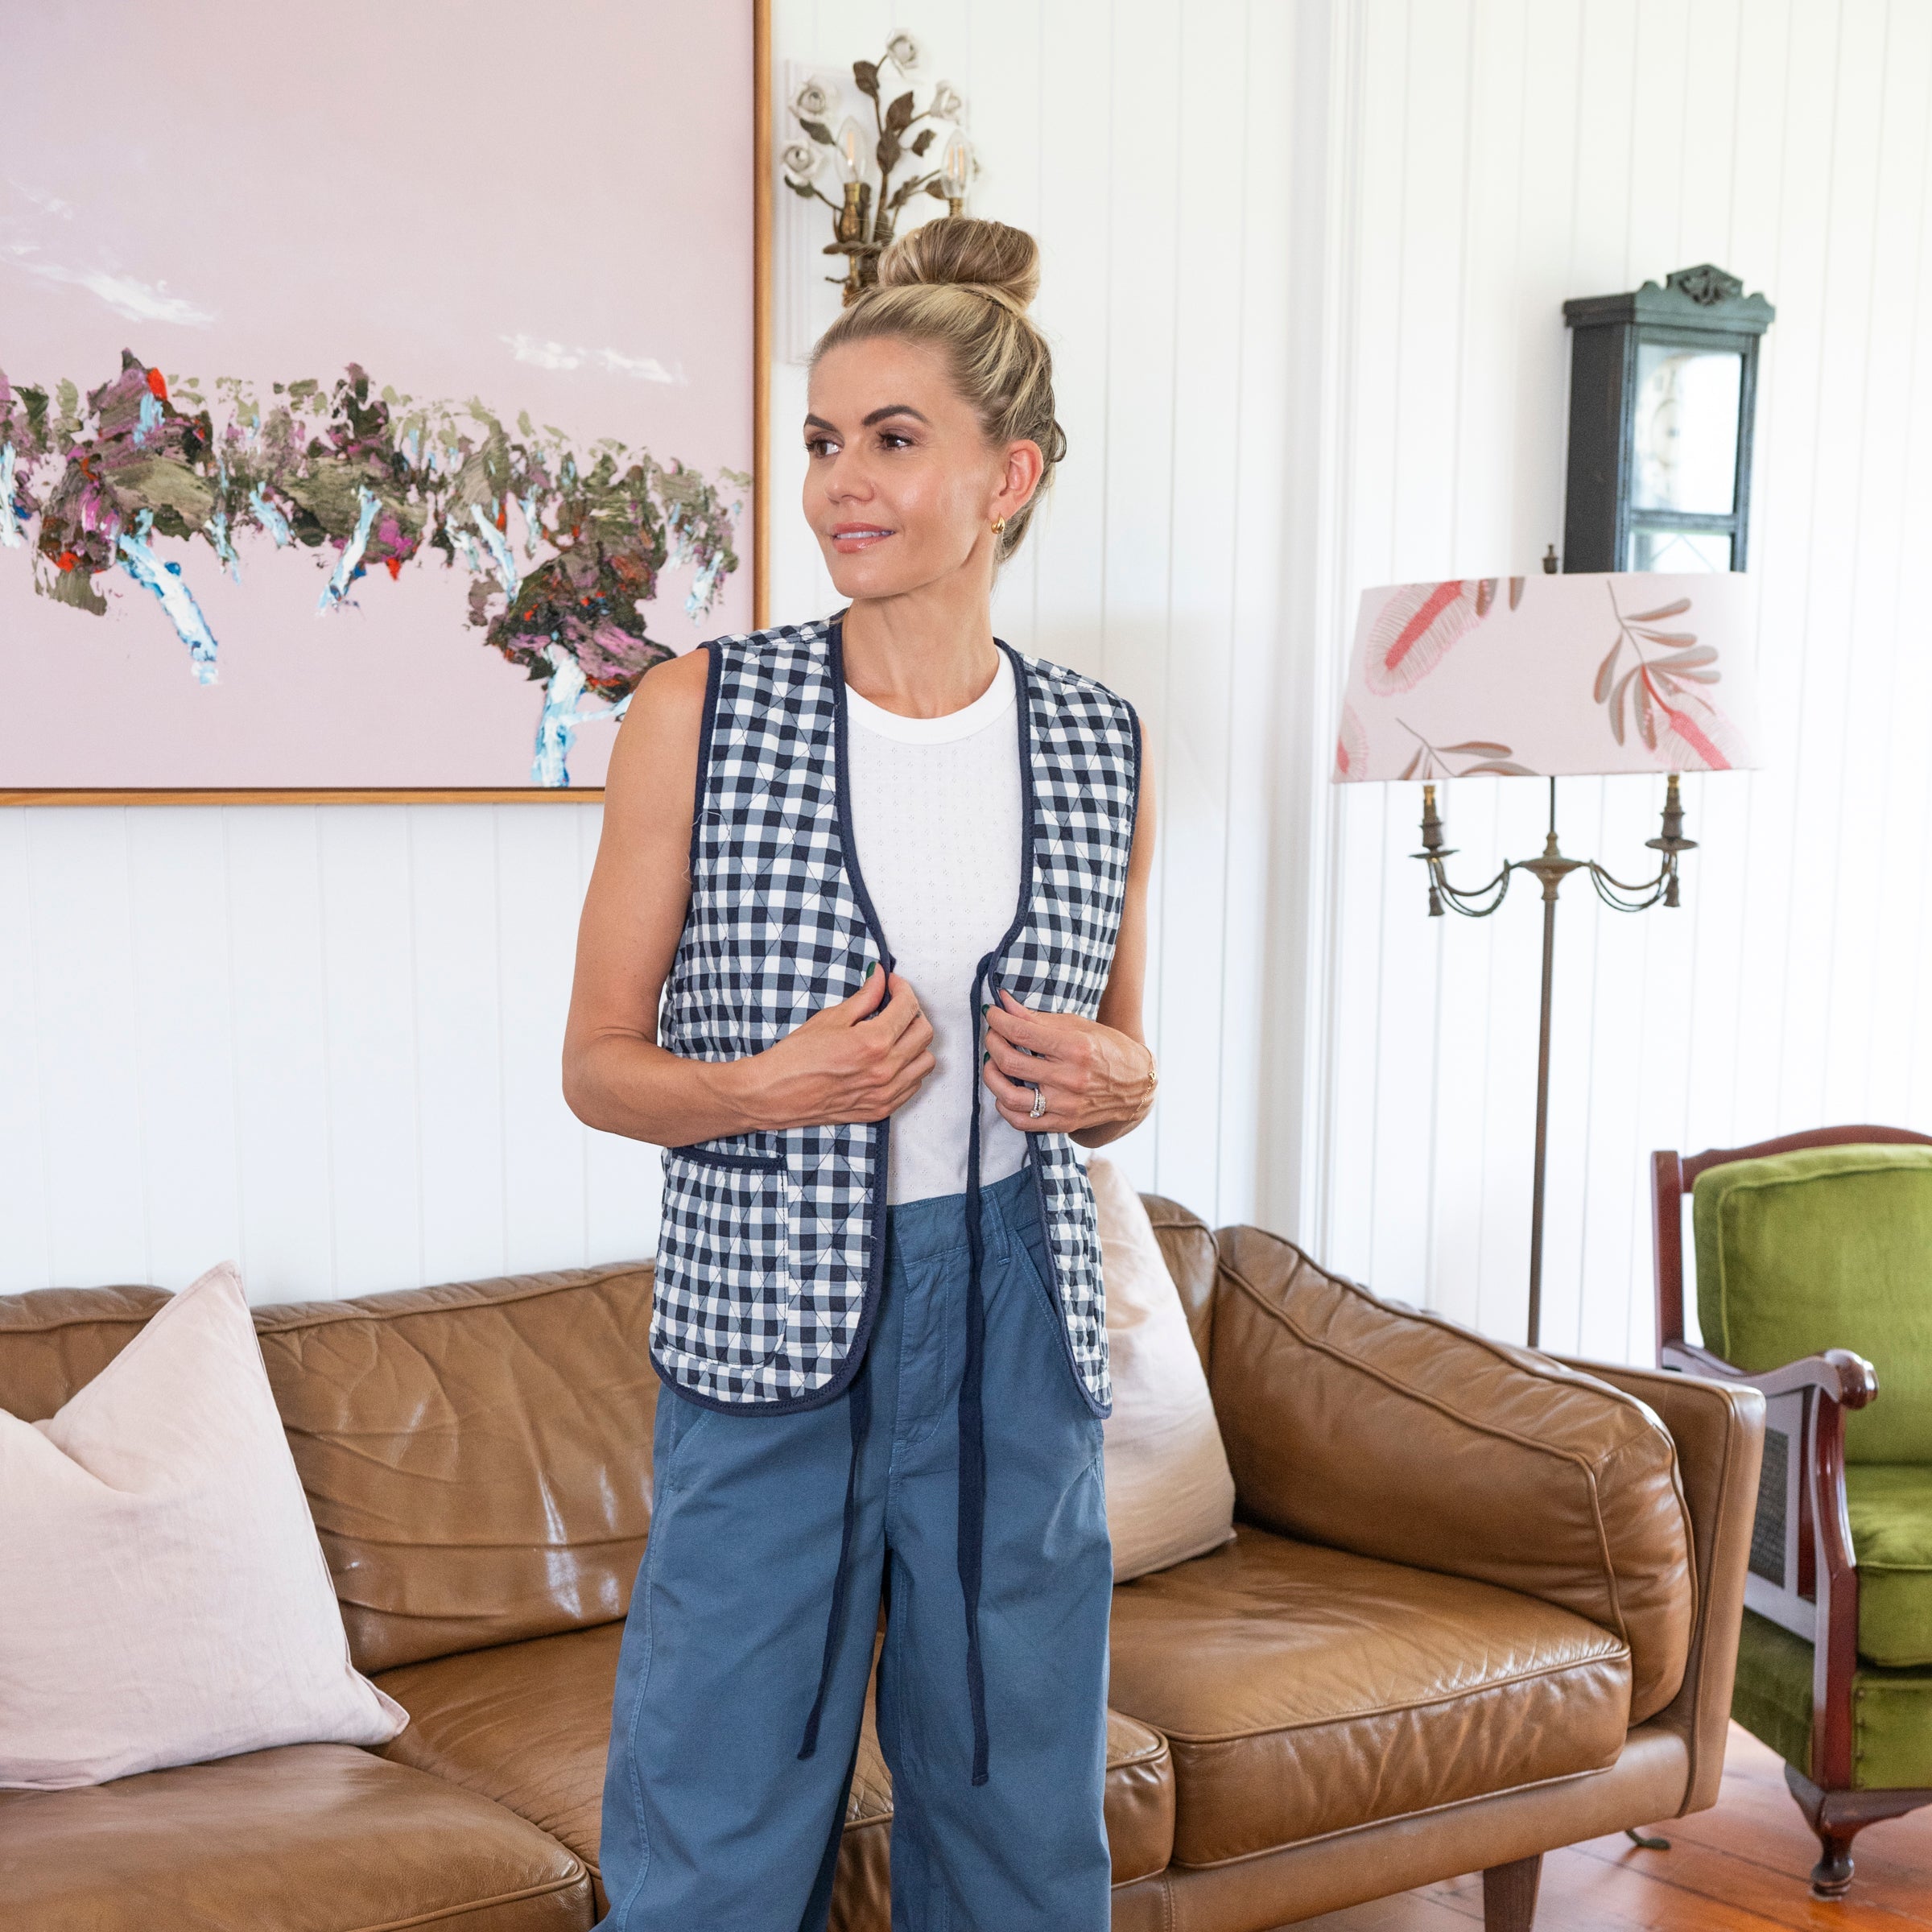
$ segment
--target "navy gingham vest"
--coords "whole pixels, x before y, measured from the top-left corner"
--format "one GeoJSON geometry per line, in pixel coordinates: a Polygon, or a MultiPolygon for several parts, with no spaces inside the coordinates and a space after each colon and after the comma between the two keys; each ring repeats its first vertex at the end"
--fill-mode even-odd
{"type": "MultiPolygon", "coordinates": [[[[679,1056],[721,1062],[758,1054],[860,987],[869,965],[892,956],[864,885],[852,834],[840,623],[836,618],[718,640],[711,644],[690,857],[691,906],[665,993],[659,1040],[679,1056]]],[[[751,1133],[668,1150],[651,1334],[652,1356],[664,1377],[700,1404],[734,1412],[786,1413],[830,1403],[850,1384],[865,1350],[884,1264],[890,1121],[751,1133]]],[[[1109,975],[1124,904],[1138,795],[1140,729],[1132,707],[1096,682],[1002,645],[1015,669],[1022,799],[1022,904],[972,993],[976,1053],[984,1031],[980,1007],[1002,987],[1028,1008],[1095,1017],[1109,975]]],[[[1111,1393],[1095,1205],[1083,1165],[1065,1134],[1028,1136],[1070,1365],[1094,1413],[1108,1414],[1111,1393]]]]}

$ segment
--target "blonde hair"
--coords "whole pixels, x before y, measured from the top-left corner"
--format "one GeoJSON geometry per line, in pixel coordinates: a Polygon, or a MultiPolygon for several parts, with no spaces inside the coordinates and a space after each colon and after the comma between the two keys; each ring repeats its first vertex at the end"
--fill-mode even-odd
{"type": "Polygon", "coordinates": [[[1017,549],[1067,448],[1066,436],[1055,419],[1051,349],[1026,313],[1039,287],[1039,250],[1030,234],[1001,223],[964,217],[939,217],[895,239],[880,258],[878,284],[868,289],[830,325],[813,350],[813,365],[832,349],[872,338],[890,336],[932,343],[943,352],[959,393],[973,409],[989,440],[997,444],[1026,440],[1038,446],[1046,463],[1037,489],[1025,506],[1008,518],[995,547],[1001,563],[1017,549]]]}

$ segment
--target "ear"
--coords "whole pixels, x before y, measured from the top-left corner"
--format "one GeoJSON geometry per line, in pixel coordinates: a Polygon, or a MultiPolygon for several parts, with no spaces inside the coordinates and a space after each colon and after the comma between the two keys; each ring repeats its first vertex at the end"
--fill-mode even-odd
{"type": "Polygon", "coordinates": [[[993,497],[989,508],[989,519],[1001,517],[1011,519],[1024,509],[1037,490],[1045,471],[1045,461],[1039,445],[1030,440],[1021,440],[1007,445],[1000,487],[993,497]]]}

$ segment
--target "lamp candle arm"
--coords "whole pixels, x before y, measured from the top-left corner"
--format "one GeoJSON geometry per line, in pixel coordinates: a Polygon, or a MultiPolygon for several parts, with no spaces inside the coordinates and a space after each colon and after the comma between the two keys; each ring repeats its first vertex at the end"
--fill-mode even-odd
{"type": "Polygon", "coordinates": [[[1683,836],[1683,813],[1678,774],[1669,774],[1660,835],[1645,843],[1661,855],[1657,875],[1641,882],[1624,882],[1595,860],[1574,860],[1560,852],[1554,824],[1554,779],[1551,780],[1551,820],[1543,852],[1534,859],[1504,861],[1498,873],[1479,887],[1459,888],[1449,883],[1445,863],[1456,851],[1447,845],[1434,782],[1424,783],[1421,825],[1423,848],[1413,855],[1428,866],[1429,916],[1439,918],[1447,908],[1472,918],[1486,917],[1501,907],[1515,872],[1525,872],[1540,879],[1546,899],[1553,899],[1563,879],[1574,871],[1586,870],[1600,899],[1614,910],[1635,913],[1661,902],[1670,909],[1680,906],[1678,859],[1683,852],[1695,849],[1697,842],[1683,836]]]}

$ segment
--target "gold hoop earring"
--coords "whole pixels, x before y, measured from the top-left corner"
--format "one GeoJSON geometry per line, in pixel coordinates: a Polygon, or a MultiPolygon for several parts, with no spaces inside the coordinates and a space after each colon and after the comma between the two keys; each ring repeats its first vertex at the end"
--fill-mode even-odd
{"type": "Polygon", "coordinates": [[[991,525],[991,531],[997,537],[1003,535],[1008,520],[1002,515],[993,519],[991,525]]]}

